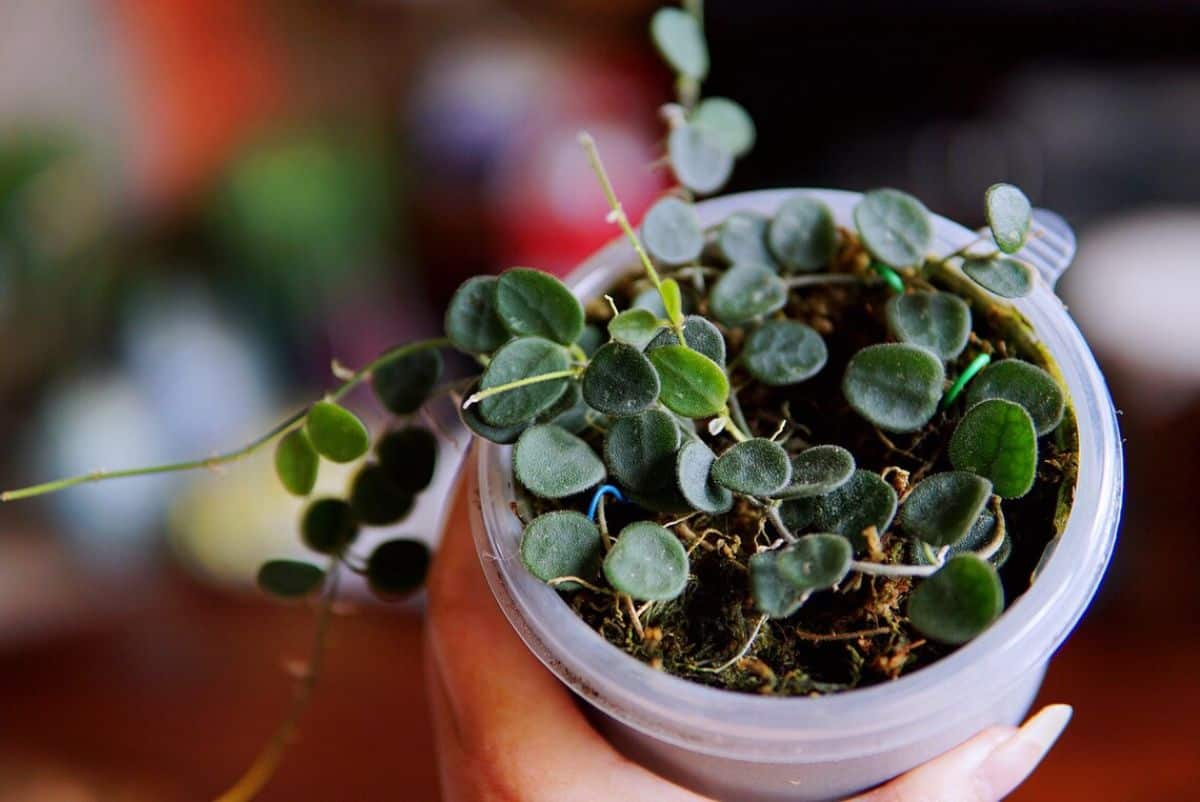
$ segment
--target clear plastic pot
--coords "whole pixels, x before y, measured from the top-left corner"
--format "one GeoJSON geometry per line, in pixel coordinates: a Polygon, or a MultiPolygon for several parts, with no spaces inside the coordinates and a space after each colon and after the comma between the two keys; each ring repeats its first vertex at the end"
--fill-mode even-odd
{"type": "MultiPolygon", "coordinates": [[[[557,593],[525,571],[517,553],[522,526],[509,508],[514,496],[509,447],[480,445],[473,527],[483,569],[500,607],[527,646],[559,679],[596,710],[595,722],[618,748],[641,764],[700,793],[735,802],[833,800],[872,787],[947,750],[991,724],[1014,724],[1024,716],[1038,689],[1050,657],[1070,633],[1095,594],[1114,547],[1122,500],[1123,465],[1115,411],[1103,378],[1081,334],[1051,288],[1075,249],[1069,229],[1055,216],[1039,212],[1039,224],[1050,232],[1026,251],[1045,277],[1031,296],[1016,303],[1060,366],[1077,416],[1080,460],[1075,501],[1066,527],[1036,581],[986,632],[949,656],[893,682],[818,698],[771,698],[706,687],[655,670],[609,644],[573,614],[557,593]]],[[[700,203],[697,208],[706,227],[741,209],[770,214],[794,192],[810,192],[830,204],[840,225],[848,226],[858,193],[818,190],[751,192],[700,203]]],[[[579,297],[595,297],[636,264],[629,245],[619,240],[595,254],[569,280],[579,297]]],[[[975,233],[940,216],[935,219],[935,252],[947,253],[974,239],[975,233]]]]}

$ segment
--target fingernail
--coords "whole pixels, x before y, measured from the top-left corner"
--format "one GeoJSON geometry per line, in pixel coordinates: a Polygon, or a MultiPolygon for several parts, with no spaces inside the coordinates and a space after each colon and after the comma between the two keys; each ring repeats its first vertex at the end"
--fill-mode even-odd
{"type": "Polygon", "coordinates": [[[1009,738],[998,745],[986,759],[980,769],[981,776],[998,798],[1011,792],[1032,773],[1061,735],[1072,717],[1073,709],[1069,705],[1055,704],[1044,708],[1026,722],[1009,738]]]}

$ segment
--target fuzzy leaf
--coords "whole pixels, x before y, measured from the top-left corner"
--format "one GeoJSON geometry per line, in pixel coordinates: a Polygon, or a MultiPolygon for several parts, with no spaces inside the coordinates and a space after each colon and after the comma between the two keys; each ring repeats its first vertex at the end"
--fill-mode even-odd
{"type": "Polygon", "coordinates": [[[554,423],[571,432],[577,434],[588,426],[589,416],[595,419],[602,417],[600,413],[594,411],[583,401],[581,388],[579,383],[571,383],[566,391],[555,404],[538,416],[535,422],[540,423],[554,423]]]}
{"type": "Polygon", "coordinates": [[[423,349],[399,357],[373,371],[371,377],[371,385],[375,395],[389,412],[396,415],[405,415],[413,413],[420,409],[441,377],[443,370],[443,358],[437,349],[423,349]]]}
{"type": "Polygon", "coordinates": [[[994,568],[974,554],[961,554],[952,558],[932,576],[920,583],[909,598],[907,612],[912,624],[928,638],[948,644],[962,644],[972,639],[984,630],[1000,615],[1004,607],[1003,587],[994,568]]]}
{"type": "Polygon", "coordinates": [[[408,515],[414,505],[414,494],[397,486],[382,467],[376,463],[370,462],[361,467],[352,479],[349,502],[357,518],[366,525],[383,526],[398,522],[408,515]]]}
{"type": "Polygon", "coordinates": [[[586,442],[554,424],[541,424],[530,427],[519,438],[513,452],[514,473],[519,482],[534,495],[549,499],[562,498],[580,493],[600,483],[605,477],[605,465],[586,442]]]}
{"type": "Polygon", "coordinates": [[[683,345],[672,345],[650,350],[647,355],[658,373],[661,385],[660,400],[672,411],[690,418],[700,418],[717,414],[724,406],[729,394],[729,383],[724,371],[711,359],[683,345]]]}
{"type": "Polygon", "coordinates": [[[751,212],[736,212],[728,217],[718,229],[715,243],[717,252],[728,264],[756,264],[774,268],[776,264],[774,256],[769,249],[767,243],[767,232],[770,221],[766,216],[751,212]]]}
{"type": "Polygon", "coordinates": [[[1036,476],[1037,460],[1037,436],[1032,419],[1022,406],[1002,399],[988,399],[970,408],[959,423],[950,440],[948,451],[950,460],[955,469],[975,473],[988,479],[993,483],[995,493],[1003,498],[1018,498],[1025,495],[1032,487],[1036,476]]]}
{"type": "Polygon", "coordinates": [[[871,423],[886,431],[900,433],[917,431],[934,416],[942,394],[945,375],[943,362],[926,349],[914,345],[889,343],[869,346],[861,350],[850,359],[842,383],[843,392],[851,407],[871,423]]]}
{"type": "Polygon", "coordinates": [[[751,594],[758,610],[772,618],[777,619],[787,618],[796,612],[807,599],[811,591],[802,591],[780,574],[777,558],[778,552],[766,551],[757,553],[750,558],[748,564],[750,578],[751,594]]]}
{"type": "Polygon", "coordinates": [[[812,526],[820,531],[836,533],[848,538],[856,549],[862,549],[866,544],[862,532],[873,525],[880,534],[886,531],[896,513],[897,497],[894,489],[875,473],[859,469],[854,472],[849,480],[831,492],[821,496],[796,498],[783,503],[781,515],[793,533],[812,526]]]}
{"type": "Polygon", "coordinates": [[[362,456],[366,452],[370,445],[368,432],[364,424],[350,411],[330,401],[318,401],[311,406],[306,417],[305,429],[313,447],[320,455],[334,462],[343,463],[352,461],[362,456]]]}
{"type": "Polygon", "coordinates": [[[395,597],[409,593],[419,588],[425,582],[430,562],[430,550],[423,542],[413,539],[394,539],[378,545],[367,560],[366,571],[369,586],[376,594],[386,597],[395,597]]]}
{"type": "Polygon", "coordinates": [[[290,493],[297,496],[305,496],[311,493],[317,478],[319,467],[319,457],[304,429],[298,427],[280,439],[276,447],[274,462],[276,474],[284,488],[290,493]]]}
{"type": "Polygon", "coordinates": [[[794,543],[779,551],[776,558],[777,570],[781,577],[790,583],[799,591],[808,592],[830,588],[841,582],[848,572],[853,555],[853,550],[849,541],[841,535],[828,533],[816,533],[801,537],[794,543]]]}
{"type": "MultiPolygon", "coordinates": [[[[716,326],[704,318],[696,315],[688,315],[684,322],[684,338],[688,347],[706,356],[719,366],[724,366],[726,359],[726,347],[724,337],[716,326]]],[[[672,330],[664,329],[658,333],[646,348],[647,351],[666,346],[679,344],[678,338],[672,330]]]]}
{"type": "Polygon", "coordinates": [[[889,330],[898,340],[928,349],[945,362],[958,356],[966,346],[971,328],[971,315],[969,306],[958,296],[944,292],[915,292],[891,297],[885,307],[885,314],[889,330]]]}
{"type": "Polygon", "coordinates": [[[713,480],[711,473],[716,456],[704,442],[697,439],[686,442],[676,455],[676,477],[679,489],[683,497],[693,508],[709,514],[722,514],[732,509],[733,497],[730,491],[713,480]]]}
{"type": "Polygon", "coordinates": [[[643,245],[652,257],[666,265],[682,265],[694,261],[700,256],[705,240],[698,216],[693,205],[669,195],[656,202],[647,212],[642,222],[641,233],[643,245]]]}
{"type": "Polygon", "coordinates": [[[339,554],[354,541],[359,529],[359,523],[349,503],[341,499],[328,497],[315,500],[309,504],[302,516],[300,529],[303,542],[310,549],[319,553],[329,555],[339,554]]]}
{"type": "Polygon", "coordinates": [[[583,307],[566,286],[555,277],[541,271],[525,268],[514,268],[502,273],[496,287],[496,312],[503,324],[513,335],[541,337],[565,345],[573,344],[581,335],[584,324],[583,307]]]}
{"type": "Polygon", "coordinates": [[[776,498],[797,498],[824,495],[831,492],[849,481],[855,470],[855,461],[853,456],[848,450],[836,445],[819,445],[807,449],[792,459],[792,477],[790,483],[782,490],[775,494],[776,498]]]}
{"type": "Polygon", "coordinates": [[[1014,253],[1022,248],[1028,236],[1032,220],[1032,208],[1028,199],[1020,189],[1010,184],[998,183],[988,188],[985,194],[985,211],[987,220],[998,248],[1005,253],[1010,254],[1014,253]]]}
{"type": "MultiPolygon", "coordinates": [[[[533,575],[546,582],[568,575],[590,580],[598,573],[602,556],[602,543],[598,527],[584,515],[576,511],[560,510],[541,515],[527,525],[521,538],[520,551],[522,561],[533,575]]],[[[556,590],[567,591],[578,589],[580,585],[574,581],[555,584],[556,590]]]]}
{"type": "Polygon", "coordinates": [[[992,490],[991,482],[975,474],[963,471],[950,471],[930,475],[913,486],[899,513],[898,523],[907,534],[935,547],[952,545],[965,538],[985,507],[992,490]]]}
{"type": "Polygon", "coordinates": [[[687,553],[678,538],[670,531],[649,521],[631,523],[623,529],[603,563],[604,574],[613,588],[638,600],[664,601],[676,598],[686,586],[689,566],[687,553]]]}
{"type": "Polygon", "coordinates": [[[662,326],[657,316],[651,310],[634,308],[623,311],[612,318],[608,325],[608,331],[611,338],[616,342],[628,344],[640,350],[644,349],[655,337],[662,330],[662,326]]]}
{"type": "Polygon", "coordinates": [[[680,444],[680,430],[671,414],[655,409],[637,416],[617,419],[606,434],[604,445],[604,460],[612,474],[627,488],[641,492],[647,492],[668,486],[673,478],[675,453],[680,444]]]}
{"type": "Polygon", "coordinates": [[[706,77],[709,67],[709,56],[706,42],[700,22],[690,13],[679,8],[665,7],[659,9],[652,18],[650,27],[652,40],[662,57],[675,72],[698,81],[706,77]]]}
{"type": "MultiPolygon", "coordinates": [[[[495,353],[481,379],[480,386],[482,390],[505,385],[518,380],[568,369],[570,362],[566,349],[541,337],[526,337],[510,341],[495,353]]],[[[554,404],[566,390],[569,381],[565,378],[545,381],[510,390],[488,397],[479,402],[480,413],[484,420],[493,426],[507,427],[531,420],[554,404]]]]}
{"type": "Polygon", "coordinates": [[[715,482],[737,493],[761,497],[768,497],[787,486],[791,476],[791,464],[786,452],[779,444],[764,438],[753,438],[736,444],[719,456],[712,467],[712,477],[715,482]]]}
{"type": "Polygon", "coordinates": [[[491,276],[476,276],[465,281],[454,294],[446,312],[444,323],[446,333],[455,347],[463,351],[475,353],[490,353],[505,343],[511,337],[496,313],[496,288],[498,279],[491,276]]]}
{"type": "Polygon", "coordinates": [[[257,584],[265,592],[277,597],[290,599],[306,596],[318,589],[324,581],[325,573],[322,569],[308,563],[290,560],[271,560],[260,566],[257,576],[257,584]]]}
{"type": "Polygon", "coordinates": [[[636,347],[622,343],[612,342],[600,348],[592,358],[583,375],[582,386],[583,397],[587,404],[598,411],[615,416],[635,415],[653,406],[658,397],[660,389],[659,376],[649,359],[636,347]]]}
{"type": "Polygon", "coordinates": [[[713,315],[722,323],[728,326],[735,326],[777,311],[784,306],[787,300],[787,288],[781,279],[768,267],[760,265],[736,265],[724,273],[712,287],[709,300],[713,315]]]}
{"type": "Polygon", "coordinates": [[[799,383],[816,375],[827,362],[828,352],[824,341],[816,331],[807,325],[791,320],[770,320],[754,331],[747,340],[743,352],[743,363],[748,372],[762,383],[771,386],[782,386],[799,383]]]}
{"type": "Polygon", "coordinates": [[[708,130],[691,125],[684,125],[673,129],[668,138],[668,158],[676,178],[683,186],[700,195],[712,194],[721,188],[730,177],[733,167],[733,156],[724,148],[720,139],[708,130]]]}
{"type": "Polygon", "coordinates": [[[1035,280],[1033,268],[1026,263],[1011,257],[994,257],[990,258],[970,258],[963,260],[962,271],[975,282],[989,291],[1003,298],[1020,298],[1026,296],[1032,292],[1035,280]]]}
{"type": "Polygon", "coordinates": [[[893,189],[879,189],[864,194],[854,210],[854,220],[863,243],[873,257],[894,268],[910,267],[922,263],[931,245],[933,233],[928,211],[921,202],[909,194],[893,189]]]}
{"type": "Polygon", "coordinates": [[[781,264],[791,271],[810,272],[815,271],[829,264],[837,247],[837,231],[832,213],[828,206],[819,200],[805,196],[798,196],[790,199],[780,207],[770,224],[767,235],[769,248],[781,264]]]}
{"type": "Polygon", "coordinates": [[[968,407],[991,398],[999,398],[1019,404],[1031,415],[1038,435],[1042,436],[1054,430],[1060,423],[1065,412],[1065,397],[1059,385],[1049,373],[1036,365],[1017,359],[1006,359],[990,365],[970,383],[967,398],[968,407]]]}
{"type": "MultiPolygon", "coordinates": [[[[458,412],[461,420],[473,433],[488,441],[502,445],[506,445],[514,443],[527,426],[528,422],[524,421],[510,426],[495,426],[484,420],[480,414],[480,404],[476,404],[466,408],[459,407],[458,412]]],[[[477,382],[464,394],[468,397],[479,390],[479,383],[477,382]]]]}
{"type": "Polygon", "coordinates": [[[377,441],[375,451],[378,461],[386,474],[398,488],[416,494],[428,487],[433,478],[436,467],[439,447],[437,439],[431,431],[421,426],[410,426],[389,432],[377,441]]]}
{"type": "Polygon", "coordinates": [[[744,155],[752,149],[756,139],[756,127],[748,112],[739,104],[732,100],[722,97],[709,97],[704,99],[697,105],[690,118],[691,124],[711,132],[718,140],[724,149],[736,158],[744,155]]]}

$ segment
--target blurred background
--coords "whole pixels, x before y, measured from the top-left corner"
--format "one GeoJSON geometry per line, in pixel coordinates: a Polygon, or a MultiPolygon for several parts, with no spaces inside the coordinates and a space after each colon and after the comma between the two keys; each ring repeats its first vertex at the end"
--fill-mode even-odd
{"type": "MultiPolygon", "coordinates": [[[[82,471],[193,457],[237,446],[330,385],[330,359],[357,366],[394,342],[434,332],[447,297],[464,277],[521,263],[563,273],[613,235],[574,136],[583,127],[596,135],[625,204],[637,216],[662,188],[656,110],[672,89],[645,36],[652,0],[0,0],[0,484],[6,487],[82,471]]],[[[1200,800],[1198,599],[1191,565],[1200,459],[1200,59],[1194,46],[1200,7],[1175,1],[803,4],[792,0],[708,0],[707,25],[714,66],[705,93],[737,97],[758,121],[759,143],[728,188],[896,186],[916,193],[936,212],[979,226],[983,188],[1011,180],[1075,226],[1082,248],[1060,289],[1108,374],[1127,438],[1128,483],[1123,534],[1100,598],[1051,668],[1042,697],[1076,705],[1076,722],[1017,800],[1200,800]]],[[[264,601],[249,585],[259,561],[303,552],[293,535],[299,504],[275,488],[268,454],[223,472],[123,481],[0,509],[0,802],[209,799],[239,774],[280,718],[291,692],[284,664],[307,650],[310,612],[264,601]]],[[[263,800],[435,800],[436,784],[420,678],[419,601],[390,609],[363,600],[336,625],[326,674],[302,734],[263,800]]],[[[441,490],[402,527],[405,534],[436,538],[441,490]]],[[[449,446],[437,481],[448,488],[455,460],[449,446]]],[[[367,417],[379,414],[364,397],[351,401],[367,417]]],[[[325,470],[322,482],[336,489],[346,478],[325,470]]]]}

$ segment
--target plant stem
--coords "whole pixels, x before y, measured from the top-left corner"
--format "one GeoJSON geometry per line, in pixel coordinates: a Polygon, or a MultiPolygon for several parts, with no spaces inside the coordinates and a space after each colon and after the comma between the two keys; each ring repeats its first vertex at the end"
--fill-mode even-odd
{"type": "Polygon", "coordinates": [[[927,577],[937,572],[941,566],[894,565],[860,561],[855,560],[850,562],[850,570],[869,575],[900,577],[927,577]]]}
{"type": "Polygon", "coordinates": [[[749,637],[738,653],[725,663],[718,667],[705,670],[715,673],[720,673],[732,666],[745,657],[749,650],[760,633],[768,617],[766,614],[759,616],[759,619],[749,637]]]}
{"type": "Polygon", "coordinates": [[[608,590],[597,586],[579,577],[570,575],[553,578],[547,581],[547,585],[554,587],[567,582],[573,582],[578,584],[593,592],[600,593],[608,593],[608,590]]]}
{"type": "Polygon", "coordinates": [[[645,641],[645,632],[636,608],[634,607],[632,596],[622,593],[621,597],[631,618],[634,629],[640,640],[645,641]]]}
{"type": "Polygon", "coordinates": [[[215,802],[247,802],[255,797],[265,786],[277,770],[296,731],[301,717],[307,707],[318,679],[325,651],[326,640],[338,587],[338,563],[335,558],[329,569],[327,587],[319,608],[316,626],[305,673],[298,681],[288,714],[282,723],[245,773],[233,786],[217,798],[215,802]]]}
{"type": "Polygon", "coordinates": [[[463,404],[464,409],[487,398],[513,390],[538,383],[559,379],[577,377],[580,371],[577,367],[531,376],[479,391],[467,398],[463,404]]]}
{"type": "Polygon", "coordinates": [[[992,496],[992,508],[996,519],[995,532],[991,541],[975,553],[982,559],[988,560],[997,553],[1003,544],[1006,534],[1006,523],[1002,511],[999,496],[992,496]]]}
{"type": "Polygon", "coordinates": [[[785,285],[791,289],[817,285],[840,284],[858,284],[864,281],[862,277],[846,273],[822,273],[793,276],[783,279],[785,285]]]}
{"type": "Polygon", "coordinates": [[[795,543],[797,539],[784,522],[779,511],[779,506],[773,504],[766,507],[768,517],[782,537],[789,543],[795,543]]]}
{"type": "Polygon", "coordinates": [[[720,420],[724,423],[724,427],[734,438],[738,442],[744,442],[751,439],[748,435],[739,428],[731,416],[730,408],[726,405],[722,410],[719,416],[720,420]]]}

